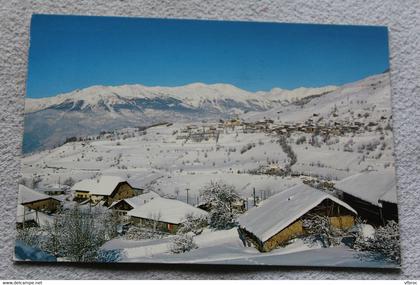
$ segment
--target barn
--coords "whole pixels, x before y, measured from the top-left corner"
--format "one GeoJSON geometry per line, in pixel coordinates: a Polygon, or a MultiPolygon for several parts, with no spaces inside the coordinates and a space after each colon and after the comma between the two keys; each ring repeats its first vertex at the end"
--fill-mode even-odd
{"type": "Polygon", "coordinates": [[[191,214],[196,217],[207,217],[208,213],[202,210],[180,201],[171,199],[161,198],[154,198],[149,202],[141,206],[135,208],[126,214],[131,217],[133,223],[175,234],[182,223],[184,222],[187,215],[191,214]]]}
{"type": "Polygon", "coordinates": [[[60,205],[60,201],[52,197],[36,191],[29,188],[23,185],[19,185],[19,194],[18,198],[19,204],[27,208],[38,211],[49,212],[55,212],[60,205]]]}
{"type": "Polygon", "coordinates": [[[38,212],[43,212],[42,217],[47,216],[46,214],[54,213],[60,206],[61,202],[57,199],[31,189],[23,185],[19,185],[18,203],[17,212],[17,224],[25,226],[26,222],[27,223],[33,222],[35,225],[39,225],[39,221],[40,217],[38,212]]]}
{"type": "Polygon", "coordinates": [[[362,172],[346,178],[336,183],[335,186],[341,199],[356,209],[361,218],[367,220],[369,223],[377,225],[383,225],[388,220],[393,220],[398,221],[397,196],[397,192],[395,174],[395,170],[391,168],[387,170],[362,172]]]}
{"type": "Polygon", "coordinates": [[[108,208],[112,210],[120,216],[126,216],[127,212],[133,210],[133,209],[145,204],[149,202],[155,198],[159,198],[161,196],[160,195],[153,191],[149,191],[149,192],[136,196],[118,201],[113,202],[110,207],[108,208]]]}
{"type": "Polygon", "coordinates": [[[89,199],[94,205],[101,201],[104,201],[104,206],[109,206],[115,201],[121,200],[127,198],[134,197],[136,193],[133,187],[125,180],[120,177],[116,176],[101,176],[100,178],[94,179],[86,179],[79,182],[75,184],[72,188],[75,194],[75,200],[84,200],[89,199]]]}
{"type": "Polygon", "coordinates": [[[254,207],[246,213],[239,217],[239,232],[240,236],[243,241],[251,242],[260,252],[267,252],[273,249],[286,244],[292,238],[305,235],[305,231],[302,220],[308,215],[315,214],[327,216],[332,226],[344,229],[352,227],[357,213],[352,207],[335,197],[323,191],[311,187],[305,184],[300,184],[283,191],[269,198],[261,203],[258,207],[254,207]]]}

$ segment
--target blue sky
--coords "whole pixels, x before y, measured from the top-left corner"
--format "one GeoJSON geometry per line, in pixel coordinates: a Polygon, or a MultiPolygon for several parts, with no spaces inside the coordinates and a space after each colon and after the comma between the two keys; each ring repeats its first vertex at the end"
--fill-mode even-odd
{"type": "Polygon", "coordinates": [[[338,85],[361,79],[370,75],[380,73],[389,68],[388,62],[388,36],[387,27],[320,25],[212,21],[172,20],[137,18],[33,15],[32,19],[27,88],[27,96],[33,98],[47,97],[95,85],[143,84],[149,86],[178,86],[194,82],[213,83],[228,83],[249,91],[266,90],[276,87],[290,89],[300,87],[315,87],[327,85],[338,85]]]}

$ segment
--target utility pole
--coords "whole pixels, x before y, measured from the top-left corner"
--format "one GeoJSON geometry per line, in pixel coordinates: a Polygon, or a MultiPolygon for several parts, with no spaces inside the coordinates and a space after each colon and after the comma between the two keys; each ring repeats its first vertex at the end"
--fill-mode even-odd
{"type": "Polygon", "coordinates": [[[189,190],[191,189],[187,188],[186,187],[187,197],[187,204],[189,204],[189,190]]]}
{"type": "Polygon", "coordinates": [[[255,186],[253,189],[253,193],[254,207],[256,206],[256,199],[255,186]]]}

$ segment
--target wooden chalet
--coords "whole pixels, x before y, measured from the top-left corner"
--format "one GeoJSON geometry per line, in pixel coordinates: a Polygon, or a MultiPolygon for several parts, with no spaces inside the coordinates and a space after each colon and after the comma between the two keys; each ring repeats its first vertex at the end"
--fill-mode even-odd
{"type": "Polygon", "coordinates": [[[267,252],[284,245],[292,238],[306,235],[302,220],[311,215],[315,214],[329,217],[330,224],[338,228],[347,229],[353,226],[357,212],[346,203],[327,193],[304,184],[301,184],[285,190],[269,198],[239,217],[239,232],[241,240],[246,244],[252,243],[260,252],[267,252]]]}
{"type": "Polygon", "coordinates": [[[19,204],[30,209],[38,211],[51,212],[55,212],[59,207],[61,202],[57,199],[31,189],[23,185],[19,185],[19,204]]]}
{"type": "Polygon", "coordinates": [[[38,192],[23,185],[19,185],[18,204],[17,224],[23,226],[28,223],[33,223],[34,226],[39,225],[39,221],[38,212],[44,213],[44,215],[53,213],[57,211],[61,205],[61,201],[57,199],[39,192],[38,192]]]}
{"type": "Polygon", "coordinates": [[[162,231],[174,234],[176,233],[180,225],[184,222],[187,215],[192,215],[198,217],[207,217],[208,213],[202,210],[180,201],[172,199],[160,198],[153,198],[150,202],[135,208],[127,213],[127,216],[130,216],[133,223],[147,227],[153,228],[156,230],[162,231]]]}
{"type": "Polygon", "coordinates": [[[133,197],[136,195],[136,191],[128,182],[121,178],[116,176],[103,176],[97,179],[86,179],[79,182],[75,184],[72,188],[75,194],[75,200],[80,201],[86,200],[90,200],[92,204],[96,204],[101,201],[104,201],[104,206],[109,206],[115,201],[133,197]]]}
{"type": "Polygon", "coordinates": [[[389,169],[387,170],[362,172],[346,178],[336,183],[335,188],[337,189],[341,199],[356,209],[361,217],[371,223],[377,225],[382,225],[388,220],[393,220],[398,221],[397,196],[397,190],[396,186],[395,173],[394,169],[389,169]]]}

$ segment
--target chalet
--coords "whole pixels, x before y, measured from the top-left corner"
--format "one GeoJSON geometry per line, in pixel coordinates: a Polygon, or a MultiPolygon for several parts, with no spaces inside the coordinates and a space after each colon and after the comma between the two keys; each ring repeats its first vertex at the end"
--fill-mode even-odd
{"type": "Polygon", "coordinates": [[[397,190],[396,186],[395,173],[394,169],[389,169],[387,170],[362,172],[346,178],[336,183],[335,188],[337,189],[341,199],[356,209],[361,217],[374,224],[378,225],[383,224],[388,220],[398,220],[397,200],[396,196],[397,190]]]}
{"type": "Polygon", "coordinates": [[[104,205],[108,206],[112,204],[112,202],[123,199],[132,197],[136,195],[136,193],[134,189],[128,182],[121,178],[116,176],[103,176],[97,179],[86,179],[79,182],[75,184],[72,188],[75,194],[75,199],[79,201],[89,199],[94,205],[101,201],[105,201],[104,205]]]}
{"type": "Polygon", "coordinates": [[[145,204],[127,212],[127,215],[130,216],[133,223],[167,232],[175,234],[181,224],[185,221],[185,217],[189,214],[198,217],[207,217],[208,213],[183,202],[177,200],[162,198],[155,198],[145,204]]]}
{"type": "Polygon", "coordinates": [[[189,130],[198,129],[198,126],[193,124],[192,125],[188,125],[186,128],[189,130]]]}
{"type": "Polygon", "coordinates": [[[277,129],[277,131],[279,134],[283,134],[284,135],[288,133],[287,129],[283,128],[281,129],[277,129]]]}
{"type": "Polygon", "coordinates": [[[151,201],[155,198],[159,198],[161,196],[160,195],[153,191],[149,191],[149,192],[132,197],[113,202],[109,208],[115,212],[120,216],[126,216],[127,212],[132,210],[135,208],[145,204],[151,201]]]}
{"type": "Polygon", "coordinates": [[[398,221],[398,217],[397,198],[397,194],[396,189],[390,189],[390,190],[381,196],[378,200],[382,207],[382,218],[385,220],[383,221],[390,220],[398,221]]]}
{"type": "Polygon", "coordinates": [[[305,235],[305,229],[303,225],[303,219],[309,215],[315,214],[327,216],[332,226],[344,229],[351,228],[354,224],[355,216],[357,212],[347,204],[339,199],[323,191],[316,189],[304,184],[300,184],[291,188],[285,190],[269,198],[261,203],[258,207],[254,207],[246,213],[239,217],[239,232],[241,239],[250,242],[261,252],[267,252],[285,244],[292,238],[305,235]]]}
{"type": "Polygon", "coordinates": [[[51,212],[55,212],[60,205],[60,200],[56,199],[52,197],[36,191],[29,188],[23,185],[19,185],[19,197],[18,195],[19,204],[30,209],[38,211],[51,212]]]}
{"type": "Polygon", "coordinates": [[[224,127],[232,127],[239,126],[241,123],[242,122],[238,119],[233,119],[229,120],[225,122],[224,123],[224,127]]]}
{"type": "Polygon", "coordinates": [[[49,214],[55,212],[59,208],[61,203],[59,200],[39,192],[33,190],[23,185],[19,185],[18,203],[17,210],[17,224],[23,226],[26,224],[40,225],[40,215],[41,217],[48,216],[45,214],[49,214]]]}

